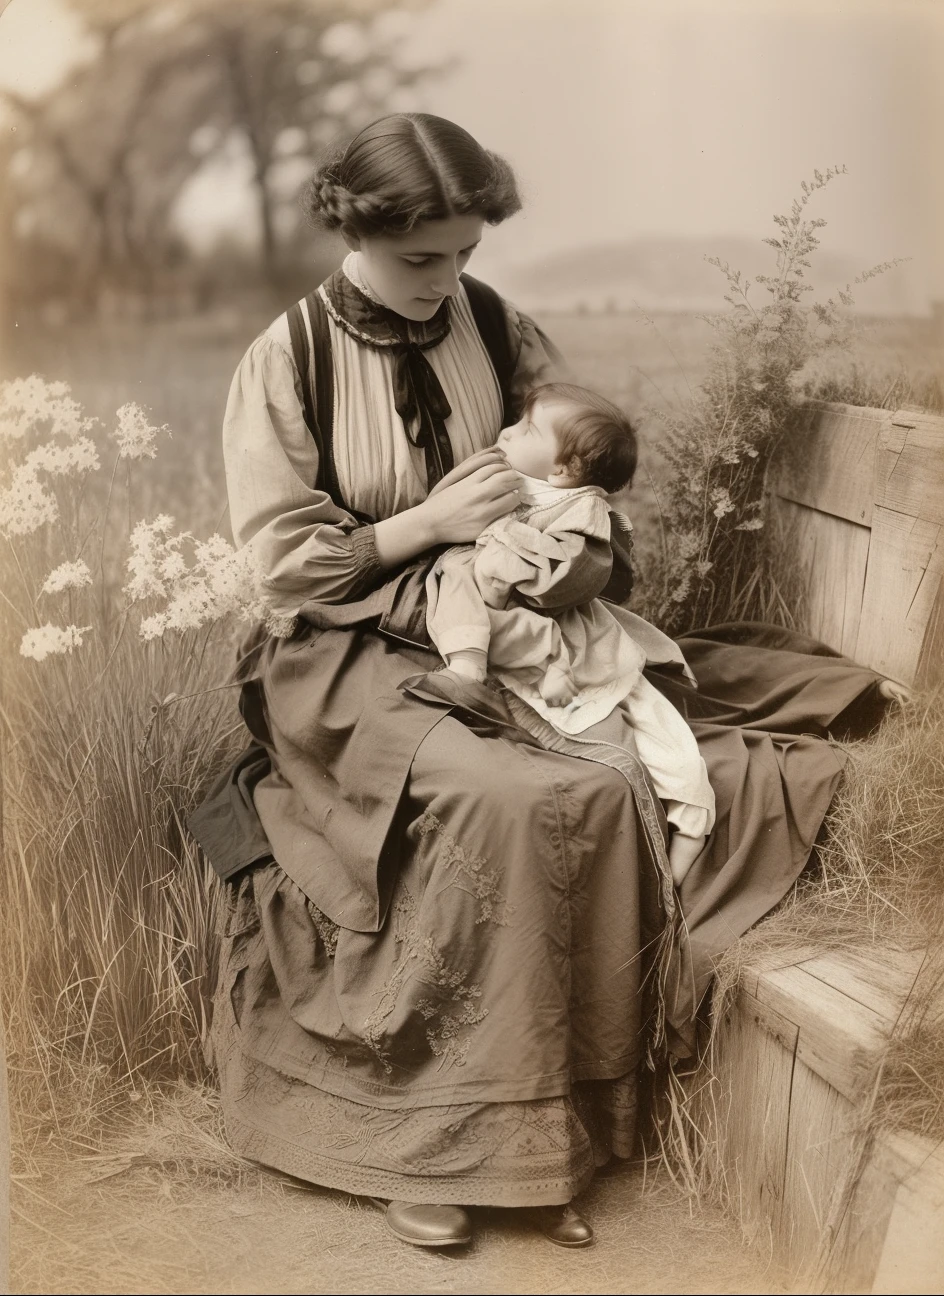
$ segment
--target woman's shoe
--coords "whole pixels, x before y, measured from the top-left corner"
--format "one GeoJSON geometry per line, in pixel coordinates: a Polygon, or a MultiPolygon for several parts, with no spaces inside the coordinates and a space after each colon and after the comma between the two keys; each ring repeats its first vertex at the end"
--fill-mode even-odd
{"type": "Polygon", "coordinates": [[[441,1247],[465,1244],[472,1240],[472,1228],[469,1216],[461,1207],[453,1206],[418,1204],[401,1201],[386,1202],[379,1199],[370,1198],[373,1203],[384,1210],[386,1223],[391,1232],[402,1241],[418,1246],[441,1247]]]}
{"type": "Polygon", "coordinates": [[[545,1238],[556,1245],[571,1248],[585,1247],[591,1245],[594,1239],[594,1232],[589,1223],[570,1206],[554,1207],[541,1208],[534,1213],[535,1223],[545,1238]]]}

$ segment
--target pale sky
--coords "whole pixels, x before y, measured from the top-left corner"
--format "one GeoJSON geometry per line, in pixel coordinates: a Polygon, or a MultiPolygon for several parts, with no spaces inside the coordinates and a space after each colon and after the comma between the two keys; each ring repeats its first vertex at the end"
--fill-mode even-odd
{"type": "MultiPolygon", "coordinates": [[[[409,59],[459,58],[457,71],[425,88],[416,106],[455,119],[516,165],[528,200],[524,214],[488,235],[476,268],[486,279],[517,258],[649,234],[766,236],[772,212],[785,210],[803,178],[836,163],[850,171],[820,197],[816,211],[830,222],[822,242],[862,258],[863,266],[897,256],[913,258],[906,271],[918,299],[944,294],[944,0],[549,0],[434,0],[409,40],[409,59]]],[[[11,0],[0,20],[0,80],[27,93],[53,84],[79,49],[77,30],[60,0],[11,0]]],[[[196,185],[184,206],[184,218],[211,233],[209,218],[245,222],[246,200],[237,164],[196,185]]]]}

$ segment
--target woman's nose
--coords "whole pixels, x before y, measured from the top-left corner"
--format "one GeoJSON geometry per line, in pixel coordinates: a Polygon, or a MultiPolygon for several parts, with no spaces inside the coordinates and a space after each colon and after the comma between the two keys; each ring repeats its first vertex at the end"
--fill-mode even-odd
{"type": "Polygon", "coordinates": [[[454,262],[442,266],[432,287],[433,291],[438,295],[449,296],[454,296],[458,294],[460,287],[458,264],[454,262]]]}

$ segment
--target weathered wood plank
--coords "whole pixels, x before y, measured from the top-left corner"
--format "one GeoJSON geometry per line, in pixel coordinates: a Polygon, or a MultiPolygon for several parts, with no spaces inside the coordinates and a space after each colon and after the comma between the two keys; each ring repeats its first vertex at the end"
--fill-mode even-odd
{"type": "Polygon", "coordinates": [[[861,1098],[873,1081],[878,1057],[887,1041],[889,1030],[888,1022],[881,1014],[860,1003],[797,966],[763,973],[758,979],[757,998],[798,1027],[797,1058],[852,1102],[861,1098]]]}
{"type": "Polygon", "coordinates": [[[806,631],[838,651],[850,655],[854,654],[858,642],[863,593],[869,556],[870,532],[868,528],[825,513],[787,499],[776,499],[774,508],[783,530],[783,543],[798,567],[804,591],[804,600],[800,619],[806,631]]]}
{"type": "Polygon", "coordinates": [[[879,435],[875,464],[874,503],[882,507],[926,521],[944,525],[944,419],[935,415],[899,411],[882,425],[879,435]]]}
{"type": "Polygon", "coordinates": [[[798,964],[807,973],[877,1013],[890,1027],[898,1020],[902,1006],[912,989],[926,955],[921,950],[893,951],[844,951],[840,953],[823,952],[798,964]]]}
{"type": "Polygon", "coordinates": [[[919,652],[914,681],[916,687],[929,689],[944,681],[944,577],[939,582],[919,652]]]}
{"type": "Polygon", "coordinates": [[[772,488],[775,495],[860,525],[870,525],[874,491],[875,469],[874,460],[881,432],[892,416],[887,411],[810,401],[800,414],[781,452],[777,475],[772,488]]]}
{"type": "Polygon", "coordinates": [[[850,1170],[858,1169],[859,1177],[850,1196],[838,1202],[834,1196],[832,1205],[840,1210],[831,1218],[830,1225],[836,1229],[832,1254],[824,1257],[824,1267],[829,1290],[864,1292],[870,1291],[879,1264],[898,1188],[897,1182],[873,1156],[868,1156],[861,1167],[850,1166],[850,1170]]]}
{"type": "Polygon", "coordinates": [[[944,573],[944,548],[941,523],[875,505],[858,636],[854,655],[859,662],[905,683],[913,682],[924,642],[925,633],[944,573]]]}
{"type": "Polygon", "coordinates": [[[904,1132],[884,1135],[876,1149],[876,1163],[887,1167],[899,1182],[871,1290],[875,1293],[912,1293],[931,1296],[944,1290],[944,1144],[929,1147],[928,1140],[904,1132]]]}
{"type": "Polygon", "coordinates": [[[703,1118],[715,1128],[723,1129],[724,1176],[739,1206],[742,1223],[748,1235],[773,1245],[779,1222],[785,1176],[793,1064],[797,1027],[744,993],[724,1023],[716,1057],[717,1071],[711,1090],[715,1105],[703,1118]]]}
{"type": "Polygon", "coordinates": [[[783,1251],[793,1255],[798,1269],[807,1271],[822,1258],[825,1227],[832,1212],[837,1194],[841,1193],[855,1152],[856,1106],[801,1061],[798,1056],[794,1067],[783,1201],[779,1227],[778,1245],[783,1251]]]}

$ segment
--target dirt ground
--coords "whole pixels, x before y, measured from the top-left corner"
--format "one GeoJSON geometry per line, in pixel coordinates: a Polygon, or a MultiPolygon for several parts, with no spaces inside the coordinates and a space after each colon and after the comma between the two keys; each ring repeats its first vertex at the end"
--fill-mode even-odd
{"type": "Polygon", "coordinates": [[[745,1248],[731,1227],[712,1209],[694,1212],[670,1184],[645,1185],[642,1166],[628,1165],[599,1177],[580,1202],[598,1232],[592,1248],[570,1252],[549,1244],[508,1211],[476,1211],[476,1237],[469,1247],[443,1252],[406,1247],[386,1231],[381,1212],[359,1200],[252,1169],[196,1183],[190,1170],[143,1159],[95,1181],[99,1168],[74,1163],[59,1173],[19,1179],[14,1212],[12,1291],[29,1293],[780,1293],[789,1291],[767,1267],[762,1248],[745,1248]]]}

